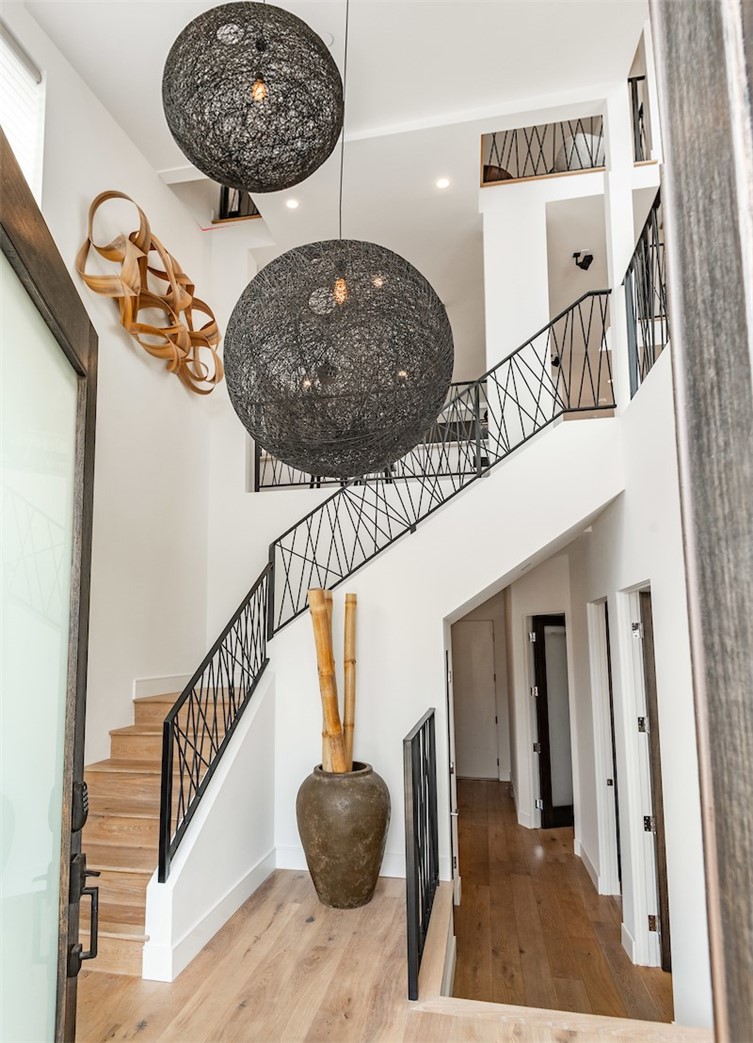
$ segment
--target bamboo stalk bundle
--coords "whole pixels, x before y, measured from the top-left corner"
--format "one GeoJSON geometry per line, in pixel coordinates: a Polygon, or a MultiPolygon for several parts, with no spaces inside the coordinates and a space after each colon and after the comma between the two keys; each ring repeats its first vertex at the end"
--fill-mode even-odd
{"type": "Polygon", "coordinates": [[[332,635],[327,606],[326,592],[320,589],[311,589],[308,593],[308,597],[314,633],[323,716],[323,749],[330,757],[331,771],[338,773],[345,773],[350,769],[346,758],[342,726],[340,718],[332,641],[332,635]]]}
{"type": "MultiPolygon", "coordinates": [[[[331,747],[327,739],[327,726],[323,711],[322,736],[322,767],[324,771],[333,772],[331,747]]],[[[330,647],[333,648],[333,593],[329,590],[324,590],[324,595],[328,619],[330,647]]]]}
{"type": "Polygon", "coordinates": [[[346,760],[349,766],[348,770],[352,770],[356,690],[356,624],[357,594],[346,594],[345,601],[344,650],[344,701],[343,728],[346,760]]]}

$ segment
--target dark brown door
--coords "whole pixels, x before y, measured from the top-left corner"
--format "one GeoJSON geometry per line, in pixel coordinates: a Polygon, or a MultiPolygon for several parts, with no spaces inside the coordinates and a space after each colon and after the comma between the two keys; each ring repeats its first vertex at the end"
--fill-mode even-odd
{"type": "Polygon", "coordinates": [[[671,972],[670,926],[667,877],[665,831],[659,725],[654,646],[654,639],[651,595],[649,591],[641,591],[639,597],[642,646],[646,700],[651,789],[651,798],[659,911],[657,927],[660,936],[661,964],[663,970],[671,972]]]}
{"type": "Polygon", "coordinates": [[[0,133],[0,270],[3,282],[3,436],[2,453],[3,517],[3,675],[16,679],[8,698],[26,710],[4,716],[4,749],[19,765],[3,777],[3,856],[16,874],[11,915],[19,985],[4,1002],[15,1038],[75,1039],[76,979],[83,958],[96,953],[96,887],[90,886],[80,838],[87,807],[83,776],[96,388],[97,336],[4,134],[0,133]],[[92,940],[87,954],[78,941],[81,898],[92,903],[92,940]]]}
{"type": "Polygon", "coordinates": [[[534,755],[538,760],[540,790],[541,826],[545,828],[574,825],[574,818],[569,709],[564,615],[540,615],[533,618],[532,628],[535,696],[538,735],[534,755]]]}

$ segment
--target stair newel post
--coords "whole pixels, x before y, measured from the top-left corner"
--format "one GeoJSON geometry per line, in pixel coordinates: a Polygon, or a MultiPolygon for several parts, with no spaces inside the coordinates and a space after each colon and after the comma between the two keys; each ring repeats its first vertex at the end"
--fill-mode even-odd
{"type": "Polygon", "coordinates": [[[167,880],[170,864],[170,852],[173,788],[173,717],[172,712],[163,722],[162,759],[159,834],[159,882],[163,883],[167,880]]]}
{"type": "Polygon", "coordinates": [[[480,382],[475,382],[473,390],[473,403],[476,452],[476,471],[478,477],[482,472],[481,431],[481,411],[480,388],[480,382]]]}
{"type": "Polygon", "coordinates": [[[267,585],[267,640],[269,641],[274,637],[275,629],[275,622],[274,618],[275,610],[275,544],[271,543],[269,550],[269,569],[267,585]]]}

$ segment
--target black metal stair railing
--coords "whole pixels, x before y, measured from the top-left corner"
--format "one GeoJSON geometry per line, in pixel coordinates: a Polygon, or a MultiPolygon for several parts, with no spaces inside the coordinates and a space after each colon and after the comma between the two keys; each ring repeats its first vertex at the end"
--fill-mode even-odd
{"type": "Polygon", "coordinates": [[[515,128],[484,135],[482,139],[482,186],[503,182],[562,173],[604,168],[605,163],[604,120],[602,114],[522,128],[515,128]]]}
{"type": "Polygon", "coordinates": [[[614,408],[611,359],[607,337],[609,322],[609,289],[587,293],[476,382],[466,386],[448,402],[421,446],[403,460],[402,474],[348,482],[278,538],[270,547],[270,561],[164,720],[160,821],[159,881],[166,881],[171,861],[226,746],[267,665],[267,642],[275,633],[306,609],[309,587],[333,588],[418,524],[563,414],[595,415],[614,408]]]}
{"type": "Polygon", "coordinates": [[[427,448],[414,472],[397,479],[378,477],[367,483],[349,482],[296,523],[270,546],[270,563],[273,567],[273,587],[270,635],[304,611],[309,587],[333,588],[422,521],[562,414],[585,414],[614,408],[611,361],[607,339],[609,290],[587,293],[481,378],[470,385],[444,407],[442,425],[436,424],[425,440],[427,448]]]}
{"type": "Polygon", "coordinates": [[[661,195],[658,191],[625,274],[626,309],[631,393],[633,397],[669,341],[670,335],[668,311],[666,267],[661,202],[661,195]]]}
{"type": "Polygon", "coordinates": [[[267,626],[270,586],[270,567],[266,566],[164,720],[163,732],[159,841],[159,881],[164,882],[168,877],[171,861],[232,735],[240,720],[267,665],[267,626]]]}
{"type": "Polygon", "coordinates": [[[408,982],[408,999],[418,1000],[418,977],[435,895],[439,882],[437,777],[435,726],[435,709],[431,707],[403,740],[405,820],[407,942],[408,982]]]}
{"type": "Polygon", "coordinates": [[[640,75],[628,78],[628,82],[630,94],[631,120],[633,139],[633,147],[634,163],[642,162],[650,159],[650,144],[648,131],[647,110],[646,75],[640,75]]]}
{"type": "MultiPolygon", "coordinates": [[[[259,444],[254,445],[254,491],[287,488],[321,488],[331,486],[345,486],[349,481],[337,478],[313,476],[297,469],[266,452],[259,444]]],[[[388,480],[412,476],[420,470],[424,459],[431,455],[432,445],[429,441],[434,432],[433,428],[418,445],[384,471],[362,476],[352,480],[360,483],[369,482],[383,478],[388,480]]],[[[448,394],[448,405],[464,389],[469,387],[476,382],[465,381],[451,383],[448,394]]],[[[458,454],[443,461],[448,469],[468,466],[468,462],[462,455],[458,454]]],[[[453,422],[446,418],[444,406],[435,426],[441,429],[443,424],[453,422]]],[[[485,387],[478,389],[481,400],[485,403],[485,387]]]]}

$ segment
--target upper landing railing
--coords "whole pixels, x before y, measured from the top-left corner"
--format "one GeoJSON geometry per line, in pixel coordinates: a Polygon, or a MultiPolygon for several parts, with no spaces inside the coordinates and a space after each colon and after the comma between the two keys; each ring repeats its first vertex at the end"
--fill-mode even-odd
{"type": "Polygon", "coordinates": [[[602,169],[605,164],[604,121],[602,114],[581,118],[491,133],[482,136],[481,186],[579,171],[602,169]]]}
{"type": "Polygon", "coordinates": [[[305,610],[309,587],[333,588],[403,535],[415,531],[419,523],[564,414],[596,414],[614,408],[611,359],[608,342],[610,290],[586,293],[479,380],[464,387],[446,406],[425,440],[431,449],[399,478],[383,476],[367,482],[351,480],[283,534],[270,546],[270,561],[168,715],[163,732],[159,880],[166,881],[171,860],[220,757],[267,664],[266,641],[305,610]]]}
{"type": "Polygon", "coordinates": [[[661,195],[658,191],[643,227],[624,279],[626,306],[631,398],[635,394],[670,339],[666,266],[661,195]]]}

